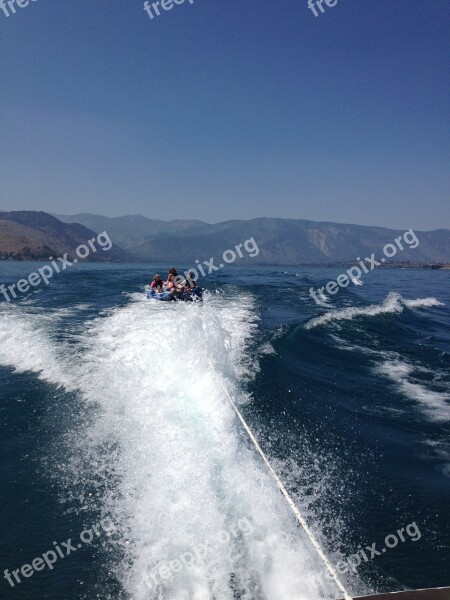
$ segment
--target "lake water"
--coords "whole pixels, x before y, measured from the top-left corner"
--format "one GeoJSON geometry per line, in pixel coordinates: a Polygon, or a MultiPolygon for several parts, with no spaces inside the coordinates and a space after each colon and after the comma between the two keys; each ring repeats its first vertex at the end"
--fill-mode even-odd
{"type": "MultiPolygon", "coordinates": [[[[229,267],[204,279],[204,303],[167,303],[145,300],[144,287],[155,272],[166,273],[166,265],[79,265],[54,276],[49,286],[21,295],[15,302],[0,301],[0,379],[2,506],[1,566],[10,573],[51,551],[33,572],[1,579],[0,599],[43,599],[294,600],[339,599],[343,595],[325,574],[321,559],[298,524],[232,409],[227,394],[233,398],[333,565],[339,565],[339,576],[351,594],[449,585],[450,553],[450,414],[449,369],[450,307],[449,271],[381,269],[367,275],[363,286],[351,286],[315,304],[308,291],[336,278],[341,269],[302,267],[229,267]]],[[[1,282],[9,284],[37,269],[37,263],[0,263],[1,282]]]]}

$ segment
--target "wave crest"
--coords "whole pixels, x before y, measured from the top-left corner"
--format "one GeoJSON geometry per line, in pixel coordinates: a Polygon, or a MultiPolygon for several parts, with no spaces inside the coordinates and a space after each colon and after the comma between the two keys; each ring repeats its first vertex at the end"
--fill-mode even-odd
{"type": "Polygon", "coordinates": [[[430,297],[421,299],[410,300],[404,299],[398,292],[390,292],[383,302],[379,304],[370,305],[365,307],[350,307],[334,310],[314,318],[307,322],[305,326],[306,329],[312,329],[318,326],[327,324],[331,322],[345,320],[351,320],[357,317],[371,317],[386,314],[402,313],[405,307],[411,309],[436,307],[445,305],[434,297],[430,297]]]}

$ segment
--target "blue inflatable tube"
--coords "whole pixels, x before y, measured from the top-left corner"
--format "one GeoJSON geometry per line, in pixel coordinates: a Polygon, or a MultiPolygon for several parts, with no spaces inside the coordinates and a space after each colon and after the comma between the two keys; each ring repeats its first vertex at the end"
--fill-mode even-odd
{"type": "Polygon", "coordinates": [[[152,289],[147,289],[146,294],[148,299],[153,299],[161,301],[202,301],[203,292],[201,288],[198,287],[193,289],[189,292],[182,292],[177,295],[173,295],[172,293],[166,291],[162,292],[156,292],[152,289]]]}
{"type": "Polygon", "coordinates": [[[147,290],[146,294],[148,299],[153,299],[163,301],[173,301],[177,298],[173,295],[169,292],[162,292],[160,293],[156,292],[152,289],[148,290],[147,290]]]}

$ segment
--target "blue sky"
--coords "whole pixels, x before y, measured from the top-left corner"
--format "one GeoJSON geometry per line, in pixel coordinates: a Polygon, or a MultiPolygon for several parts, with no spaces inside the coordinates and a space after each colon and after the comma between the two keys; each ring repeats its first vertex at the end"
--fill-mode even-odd
{"type": "Polygon", "coordinates": [[[161,219],[197,218],[211,222],[229,219],[274,216],[423,229],[450,227],[449,195],[448,22],[450,14],[449,0],[341,0],[316,19],[304,0],[198,0],[180,5],[152,20],[143,10],[143,0],[37,0],[7,17],[0,11],[0,118],[1,209],[40,209],[58,213],[92,212],[112,216],[135,213],[161,219]]]}

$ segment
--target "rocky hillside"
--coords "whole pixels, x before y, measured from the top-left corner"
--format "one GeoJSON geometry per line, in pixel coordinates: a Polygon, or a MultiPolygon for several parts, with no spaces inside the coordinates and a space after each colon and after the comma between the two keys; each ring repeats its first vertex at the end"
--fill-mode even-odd
{"type": "MultiPolygon", "coordinates": [[[[0,212],[0,259],[29,260],[48,260],[50,256],[59,257],[67,253],[69,258],[75,257],[75,251],[78,246],[85,244],[103,230],[95,232],[80,224],[67,224],[44,212],[20,211],[0,212]]],[[[114,244],[109,251],[102,251],[101,244],[96,243],[97,252],[91,252],[86,260],[94,262],[121,262],[133,260],[131,256],[114,244]]]]}

